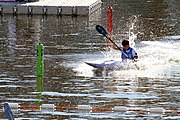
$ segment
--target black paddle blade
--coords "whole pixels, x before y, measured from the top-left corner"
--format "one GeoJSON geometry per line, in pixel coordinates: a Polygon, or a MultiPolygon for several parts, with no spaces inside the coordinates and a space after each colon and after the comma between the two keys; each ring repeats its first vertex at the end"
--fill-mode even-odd
{"type": "Polygon", "coordinates": [[[108,38],[108,34],[105,29],[101,26],[100,25],[96,25],[96,29],[99,33],[108,38]]]}

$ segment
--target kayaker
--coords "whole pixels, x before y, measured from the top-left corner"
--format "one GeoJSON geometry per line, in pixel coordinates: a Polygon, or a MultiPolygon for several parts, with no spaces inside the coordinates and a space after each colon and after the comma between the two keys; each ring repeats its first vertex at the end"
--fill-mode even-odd
{"type": "MultiPolygon", "coordinates": [[[[137,61],[138,57],[138,55],[136,51],[131,47],[130,46],[129,41],[127,40],[123,40],[122,43],[122,47],[119,48],[122,50],[122,56],[121,54],[122,61],[129,59],[132,60],[137,61]]],[[[115,48],[117,47],[111,44],[111,47],[117,50],[120,50],[117,48],[115,48]]]]}
{"type": "Polygon", "coordinates": [[[123,40],[122,43],[122,47],[123,45],[122,50],[122,55],[121,56],[122,60],[131,59],[131,60],[135,60],[135,62],[138,58],[138,55],[136,51],[131,47],[130,48],[129,41],[127,40],[123,40]]]}

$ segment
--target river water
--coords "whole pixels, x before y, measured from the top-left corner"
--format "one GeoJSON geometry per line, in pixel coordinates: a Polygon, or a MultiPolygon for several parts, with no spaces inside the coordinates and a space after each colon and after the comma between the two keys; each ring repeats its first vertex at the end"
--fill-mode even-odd
{"type": "MultiPolygon", "coordinates": [[[[64,109],[57,109],[53,111],[48,111],[32,110],[28,107],[24,110],[20,109],[14,112],[14,117],[20,119],[76,119],[80,119],[84,120],[89,119],[180,119],[180,114],[176,113],[180,108],[180,55],[180,13],[179,0],[112,0],[102,2],[102,9],[94,15],[90,17],[86,17],[80,16],[76,17],[66,16],[59,17],[55,16],[14,16],[8,15],[0,16],[0,103],[17,103],[21,106],[36,106],[40,104],[53,104],[56,106],[65,106],[64,109]],[[96,32],[95,25],[100,24],[107,28],[107,6],[113,6],[113,40],[120,45],[122,39],[128,39],[132,42],[134,47],[138,52],[139,56],[139,60],[136,65],[140,69],[134,69],[105,71],[97,71],[83,62],[92,61],[102,61],[112,59],[119,59],[121,54],[119,51],[109,50],[106,49],[106,40],[96,32]],[[44,46],[44,66],[43,87],[43,91],[38,91],[38,87],[36,77],[36,46],[40,41],[44,46]],[[129,110],[125,112],[121,112],[109,110],[83,110],[83,111],[67,107],[76,107],[79,105],[88,105],[94,108],[104,108],[108,109],[116,106],[127,107],[129,110]],[[151,108],[159,108],[172,111],[169,113],[150,113],[146,111],[151,108]],[[144,110],[139,112],[131,109],[140,108],[144,110]]],[[[7,117],[1,108],[0,115],[0,119],[4,119],[7,117]]]]}

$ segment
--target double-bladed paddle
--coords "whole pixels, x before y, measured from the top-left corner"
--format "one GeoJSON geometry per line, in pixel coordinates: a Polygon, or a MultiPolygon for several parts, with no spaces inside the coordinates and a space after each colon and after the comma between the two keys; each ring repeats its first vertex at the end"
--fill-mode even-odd
{"type": "MultiPolygon", "coordinates": [[[[98,25],[96,25],[96,30],[101,34],[107,38],[107,39],[111,41],[111,43],[113,43],[124,55],[128,58],[130,57],[125,53],[124,53],[120,47],[112,40],[106,31],[102,26],[98,25]]],[[[135,63],[136,68],[139,70],[139,68],[135,63]]]]}
{"type": "Polygon", "coordinates": [[[107,38],[107,39],[111,41],[111,43],[113,43],[125,56],[129,58],[129,56],[123,52],[121,48],[111,39],[105,29],[100,25],[96,25],[96,30],[101,34],[107,38]]]}

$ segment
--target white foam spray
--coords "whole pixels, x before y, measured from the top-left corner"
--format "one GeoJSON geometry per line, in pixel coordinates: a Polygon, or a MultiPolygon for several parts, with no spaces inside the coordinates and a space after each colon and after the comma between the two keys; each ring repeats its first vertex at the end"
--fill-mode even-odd
{"type": "Polygon", "coordinates": [[[129,42],[131,47],[134,48],[135,46],[135,40],[137,39],[137,35],[134,33],[134,29],[135,23],[136,23],[138,19],[137,16],[133,16],[131,22],[129,26],[129,42]]]}
{"type": "MultiPolygon", "coordinates": [[[[135,45],[135,41],[137,38],[137,34],[134,33],[134,29],[135,23],[139,19],[135,16],[133,16],[133,19],[129,27],[129,39],[131,47],[135,48],[137,50],[139,57],[139,61],[132,65],[130,62],[128,64],[124,64],[124,69],[122,69],[117,71],[113,71],[109,72],[109,75],[113,77],[119,77],[123,76],[132,78],[137,77],[149,77],[153,78],[160,77],[167,77],[171,75],[171,71],[173,66],[178,66],[180,63],[180,36],[176,36],[170,37],[172,36],[166,36],[161,38],[161,41],[159,41],[159,38],[154,38],[152,39],[156,41],[141,41],[141,42],[137,44],[137,42],[135,45]],[[131,69],[127,69],[127,67],[129,68],[131,69]],[[138,48],[135,47],[138,46],[138,48]]],[[[101,62],[107,60],[119,60],[120,62],[121,56],[121,52],[117,50],[110,49],[109,51],[101,51],[101,55],[105,57],[97,58],[96,60],[101,62]]],[[[77,66],[76,70],[82,72],[80,72],[82,76],[93,75],[92,68],[85,64],[81,64],[79,68],[77,66]],[[84,68],[83,70],[81,69],[84,68]]],[[[91,59],[88,61],[92,61],[91,59]]]]}

